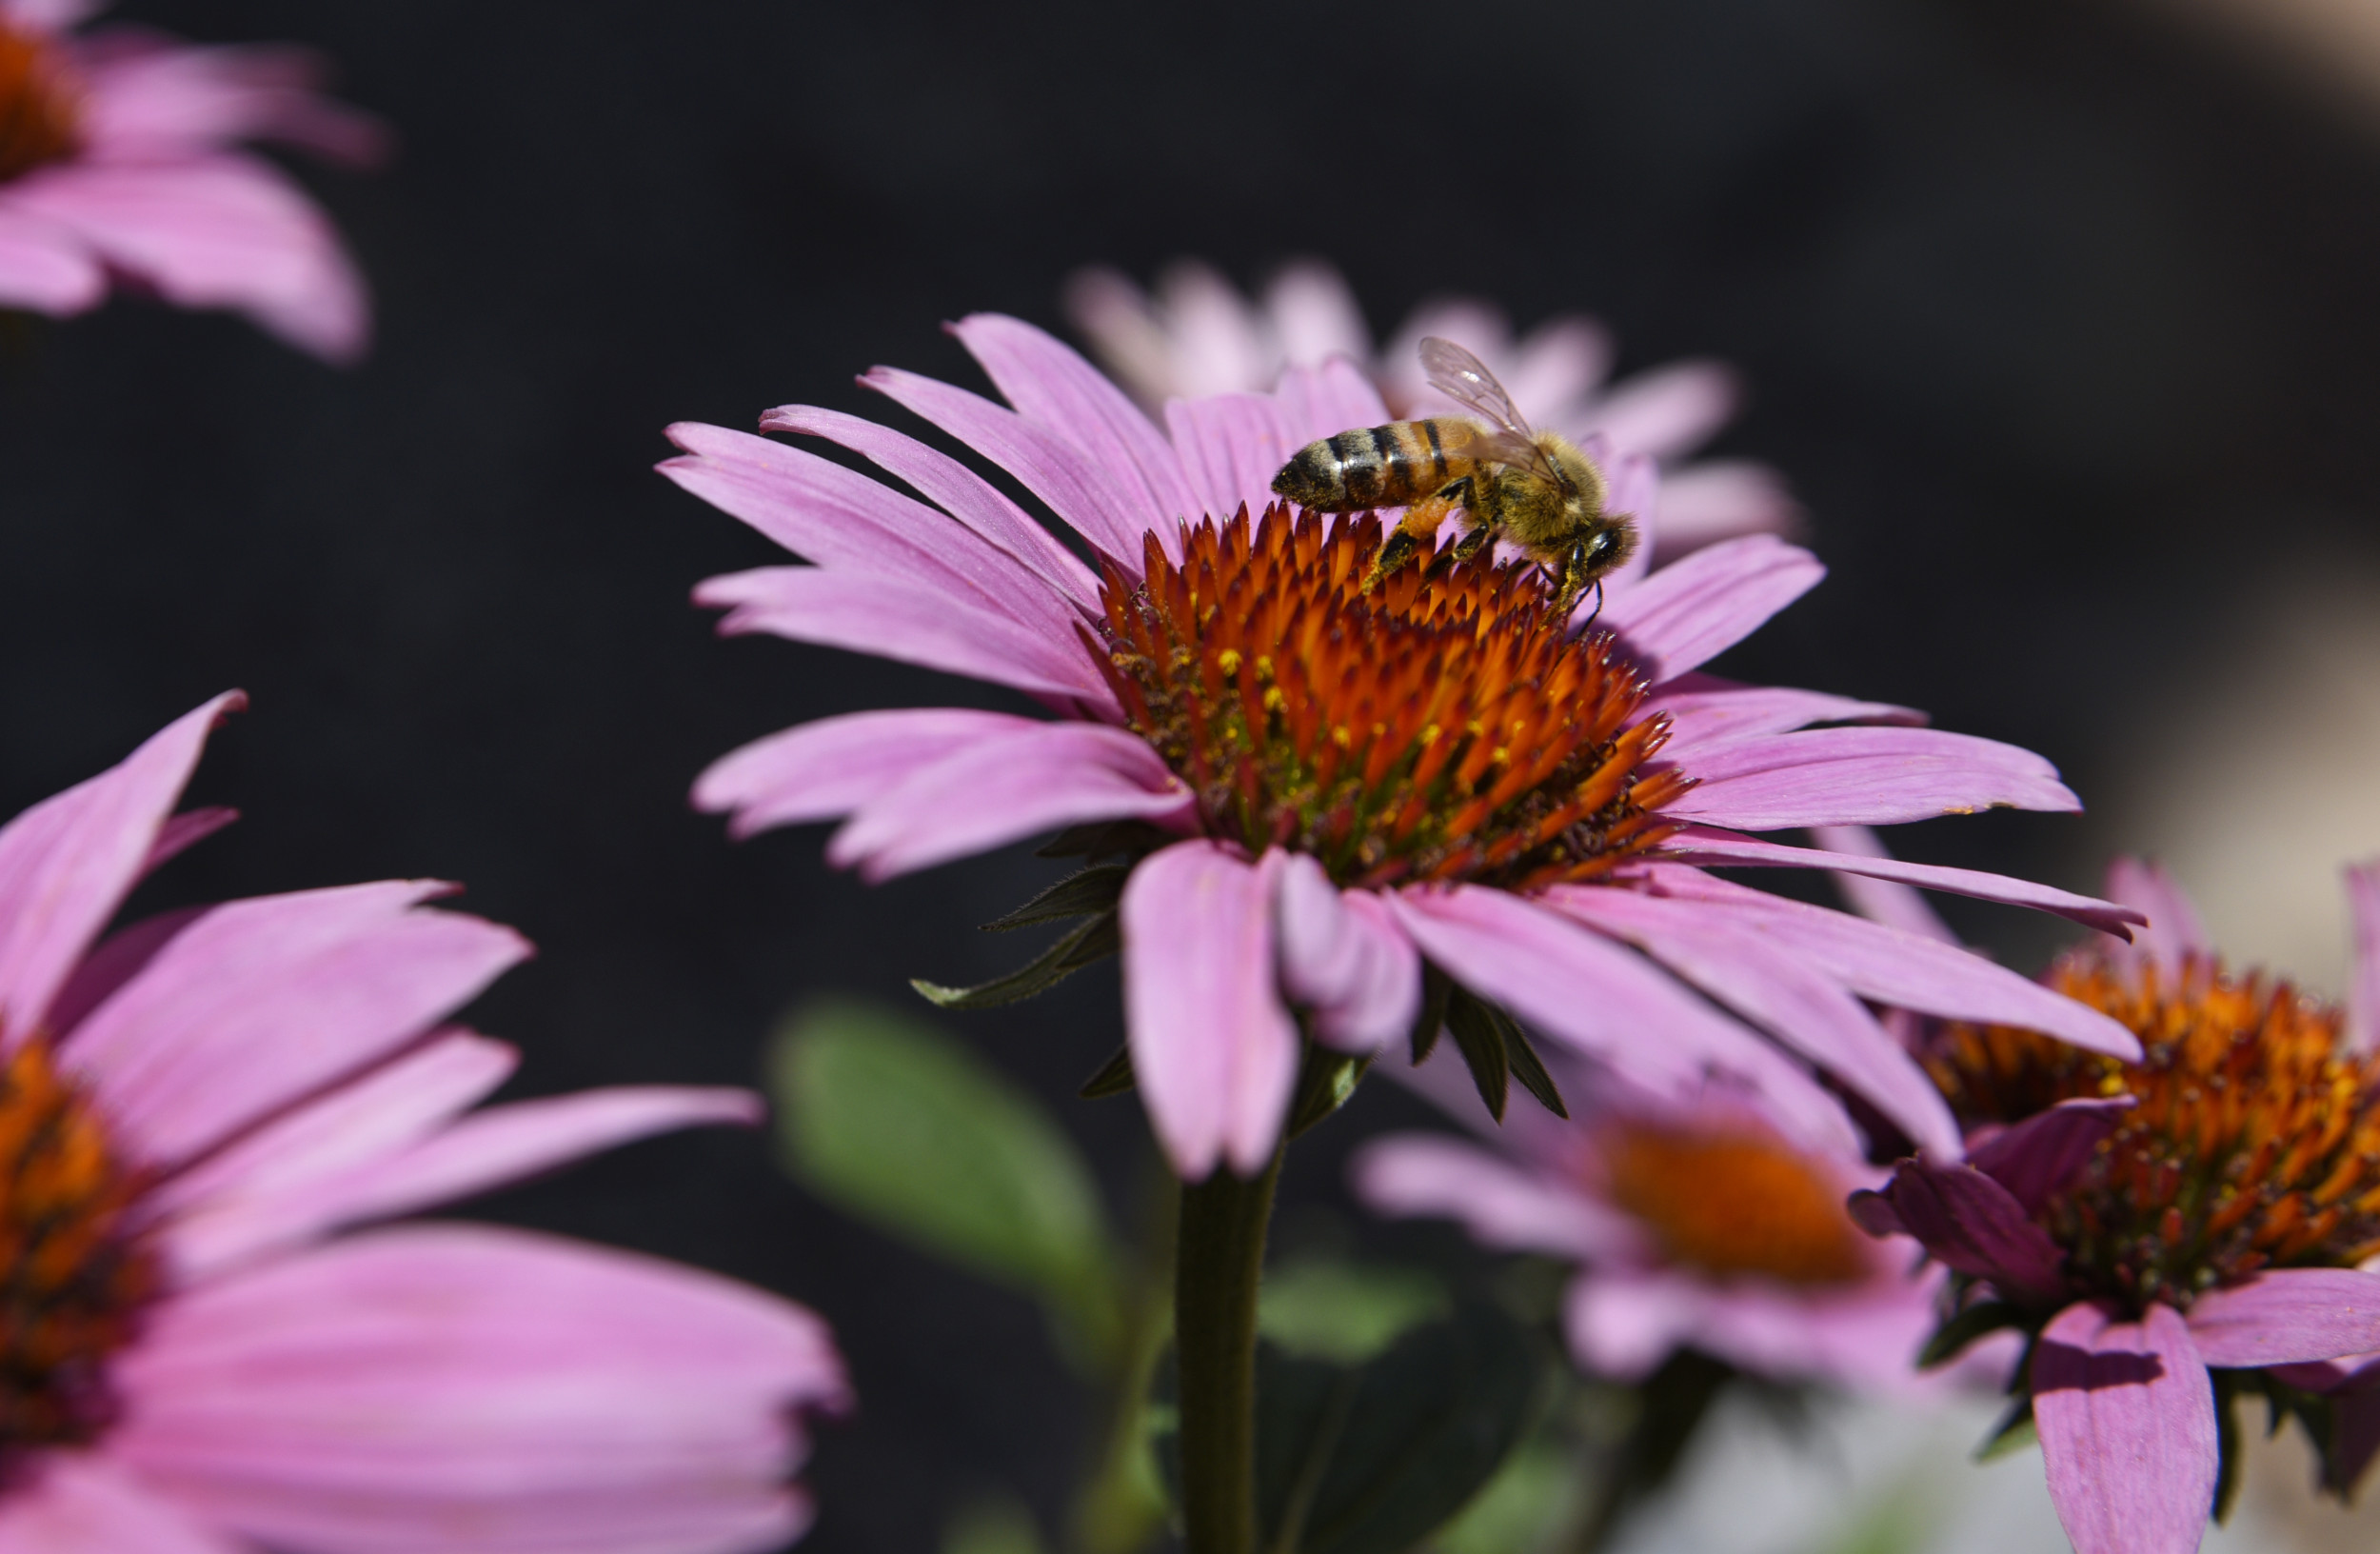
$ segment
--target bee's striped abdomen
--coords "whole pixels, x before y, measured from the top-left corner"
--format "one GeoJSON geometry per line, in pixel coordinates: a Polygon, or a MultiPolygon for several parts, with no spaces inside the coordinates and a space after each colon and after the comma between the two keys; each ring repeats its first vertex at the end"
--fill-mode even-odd
{"type": "Polygon", "coordinates": [[[1327,512],[1408,505],[1438,490],[1454,473],[1436,421],[1418,421],[1352,429],[1306,446],[1285,465],[1273,483],[1274,492],[1300,506],[1327,512]]]}

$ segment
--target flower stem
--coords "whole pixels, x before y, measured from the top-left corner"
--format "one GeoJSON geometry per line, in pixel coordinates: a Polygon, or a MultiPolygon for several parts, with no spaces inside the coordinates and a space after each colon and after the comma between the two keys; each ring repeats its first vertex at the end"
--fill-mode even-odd
{"type": "Polygon", "coordinates": [[[1176,1323],[1180,1381],[1180,1453],[1187,1554],[1251,1554],[1255,1546],[1255,1357],[1258,1301],[1266,1232],[1286,1140],[1262,1173],[1245,1180],[1220,1166],[1205,1182],[1183,1184],[1178,1236],[1176,1323]]]}

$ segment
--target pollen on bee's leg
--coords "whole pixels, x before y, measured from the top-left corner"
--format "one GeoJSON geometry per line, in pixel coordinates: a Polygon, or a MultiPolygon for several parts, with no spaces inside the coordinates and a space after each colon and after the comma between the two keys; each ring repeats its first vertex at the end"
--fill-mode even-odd
{"type": "Polygon", "coordinates": [[[1257,852],[1276,845],[1310,854],[1341,885],[1471,881],[1514,887],[1597,877],[1675,831],[1656,811],[1691,785],[1674,773],[1638,770],[1660,745],[1665,719],[1637,717],[1646,687],[1609,639],[1576,636],[1534,562],[1498,565],[1483,542],[1468,556],[1367,513],[1323,520],[1276,504],[1258,520],[1204,521],[1187,530],[1179,566],[1152,548],[1138,581],[1111,568],[1102,583],[1103,630],[1087,643],[1139,731],[1198,795],[1207,828],[1257,852]]]}

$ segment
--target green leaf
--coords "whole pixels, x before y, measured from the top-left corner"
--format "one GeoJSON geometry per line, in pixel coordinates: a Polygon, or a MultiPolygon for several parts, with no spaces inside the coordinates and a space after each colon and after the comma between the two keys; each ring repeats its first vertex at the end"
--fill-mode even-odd
{"type": "Polygon", "coordinates": [[[1069,827],[1036,851],[1041,856],[1052,858],[1081,856],[1097,860],[1107,857],[1146,855],[1177,840],[1176,836],[1143,821],[1128,820],[1112,822],[1092,822],[1069,827]]]}
{"type": "Polygon", "coordinates": [[[1002,932],[1035,925],[1106,913],[1116,908],[1130,869],[1126,865],[1101,865],[1084,868],[1058,881],[1023,904],[982,926],[983,931],[1002,932]]]}
{"type": "Polygon", "coordinates": [[[1421,1008],[1409,1034],[1409,1046],[1412,1066],[1418,1066],[1427,1061],[1445,1025],[1448,1006],[1453,991],[1452,980],[1435,966],[1425,962],[1423,966],[1421,1008]]]}
{"type": "Polygon", "coordinates": [[[1089,1100],[1101,1099],[1130,1091],[1135,1087],[1137,1082],[1128,1044],[1119,1047],[1116,1053],[1077,1091],[1080,1098],[1089,1100]]]}
{"type": "Polygon", "coordinates": [[[1261,1290],[1258,1330],[1293,1357],[1319,1359],[1347,1365],[1369,1360],[1416,1325],[1445,1313],[1446,1292],[1434,1277],[1416,1269],[1310,1258],[1285,1264],[1266,1275],[1261,1290]]]}
{"type": "Polygon", "coordinates": [[[1402,1554],[1456,1515],[1489,1480],[1536,1422],[1545,1403],[1548,1367],[1533,1335],[1490,1305],[1465,1305],[1444,1319],[1411,1330],[1382,1353],[1359,1366],[1339,1367],[1274,1356],[1270,1366],[1259,1361],[1258,1495],[1263,1547],[1299,1554],[1402,1554]],[[1282,1396],[1277,1409],[1268,1388],[1282,1396]]]}
{"type": "Polygon", "coordinates": [[[1455,989],[1447,1007],[1446,1024],[1491,1115],[1500,1123],[1506,1108],[1510,1065],[1503,1030],[1489,1006],[1460,988],[1455,989]]]}
{"type": "Polygon", "coordinates": [[[1299,1070],[1287,1123],[1287,1135],[1294,1140],[1336,1111],[1349,1100],[1372,1062],[1371,1057],[1348,1055],[1308,1040],[1303,1045],[1299,1070]]]}
{"type": "Polygon", "coordinates": [[[2018,1400],[2003,1417],[1973,1455],[1978,1464],[1993,1462],[2033,1445],[2038,1440],[2031,1398],[2027,1396],[2018,1400]]]}
{"type": "Polygon", "coordinates": [[[1497,1022],[1502,1035],[1511,1074],[1545,1108],[1558,1118],[1568,1120],[1569,1114],[1553,1078],[1535,1050],[1524,1028],[1498,1006],[1485,1005],[1486,1008],[1497,1022]]]}
{"type": "Polygon", "coordinates": [[[910,985],[923,997],[940,1007],[972,1009],[1014,1003],[1040,993],[1081,969],[1117,952],[1121,943],[1117,915],[1110,911],[1068,932],[1027,965],[1002,976],[970,987],[950,986],[914,978],[910,985]]]}
{"type": "Polygon", "coordinates": [[[1514,1452],[1491,1481],[1452,1522],[1441,1527],[1430,1545],[1440,1554],[1519,1554],[1547,1545],[1553,1536],[1577,1517],[1584,1500],[1578,1456],[1557,1440],[1543,1435],[1514,1452]]]}
{"type": "Polygon", "coordinates": [[[1918,1368],[1930,1368],[1948,1362],[1984,1335],[2008,1327],[2021,1325],[2027,1321],[2025,1313],[2008,1303],[1987,1300],[1969,1305],[1936,1329],[1917,1357],[1918,1368]]]}
{"type": "Polygon", "coordinates": [[[1038,1298],[1080,1359],[1104,1355],[1117,1342],[1123,1322],[1113,1250],[1092,1174],[1075,1147],[1035,1101],[957,1042],[919,1020],[876,1004],[839,999],[806,1005],[781,1027],[770,1057],[782,1155],[793,1174],[820,1197],[923,1250],[1038,1298]]]}

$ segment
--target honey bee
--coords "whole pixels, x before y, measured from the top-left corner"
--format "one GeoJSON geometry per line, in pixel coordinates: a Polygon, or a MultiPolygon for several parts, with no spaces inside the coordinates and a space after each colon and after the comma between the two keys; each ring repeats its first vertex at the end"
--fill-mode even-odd
{"type": "Polygon", "coordinates": [[[1499,534],[1528,551],[1557,583],[1557,608],[1568,608],[1592,583],[1600,602],[1601,579],[1629,559],[1638,540],[1631,518],[1605,510],[1606,488],[1599,471],[1576,447],[1557,433],[1534,431],[1491,371],[1468,350],[1443,338],[1423,339],[1418,351],[1431,386],[1480,418],[1439,417],[1352,429],[1306,446],[1284,466],[1271,484],[1274,493],[1309,509],[1337,513],[1404,505],[1406,512],[1380,550],[1363,586],[1366,591],[1422,551],[1445,517],[1459,508],[1470,525],[1453,548],[1457,559],[1467,559],[1499,534]]]}

